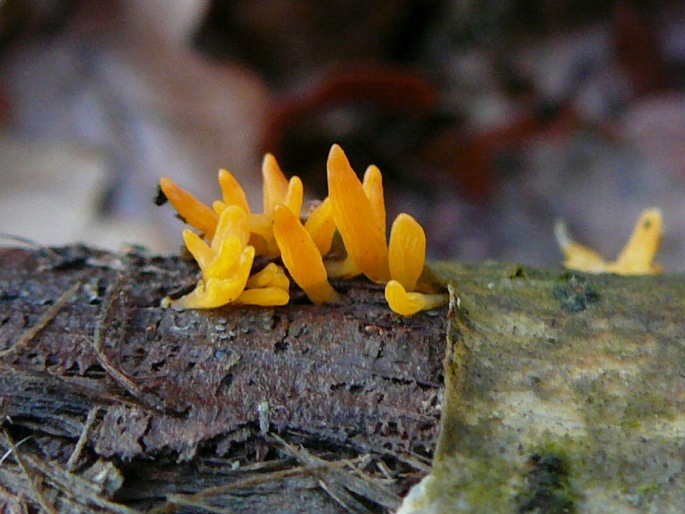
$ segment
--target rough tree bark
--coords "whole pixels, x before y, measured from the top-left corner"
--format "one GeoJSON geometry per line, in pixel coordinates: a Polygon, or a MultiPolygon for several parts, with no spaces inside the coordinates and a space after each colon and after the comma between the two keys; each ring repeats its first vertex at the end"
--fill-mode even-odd
{"type": "Polygon", "coordinates": [[[27,471],[9,456],[0,467],[0,491],[5,493],[5,507],[51,505],[64,510],[114,509],[114,503],[137,509],[207,507],[269,512],[359,512],[391,510],[399,505],[401,495],[428,470],[438,424],[446,321],[444,310],[405,319],[392,314],[385,303],[382,288],[363,281],[337,284],[345,299],[337,306],[312,306],[302,294],[295,293],[291,305],[280,308],[228,308],[211,311],[177,311],[158,307],[164,296],[193,286],[198,276],[193,263],[176,258],[150,258],[135,254],[115,255],[80,247],[35,250],[7,249],[0,251],[0,408],[6,433],[0,439],[4,448],[30,435],[17,451],[24,456],[27,471]],[[80,498],[92,475],[108,476],[108,484],[92,485],[89,497],[80,498]],[[77,457],[72,457],[80,437],[84,440],[77,457]],[[33,487],[27,473],[42,480],[33,487]],[[81,480],[74,494],[68,484],[81,480]]]}

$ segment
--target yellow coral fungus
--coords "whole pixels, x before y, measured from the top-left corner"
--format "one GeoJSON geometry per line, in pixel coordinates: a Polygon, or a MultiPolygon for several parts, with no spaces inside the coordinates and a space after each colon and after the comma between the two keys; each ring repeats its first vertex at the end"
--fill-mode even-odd
{"type": "Polygon", "coordinates": [[[250,246],[244,248],[232,263],[233,272],[225,278],[213,277],[200,280],[194,290],[187,295],[172,303],[174,305],[197,309],[209,309],[223,306],[234,301],[242,294],[248,279],[254,257],[254,248],[250,246]]]}
{"type": "Polygon", "coordinates": [[[170,178],[162,177],[159,184],[164,194],[180,215],[186,222],[207,235],[210,240],[213,236],[216,225],[218,221],[218,214],[206,205],[199,201],[195,196],[179,187],[170,178]]]}
{"type": "Polygon", "coordinates": [[[287,194],[289,183],[278,164],[273,154],[267,153],[264,158],[262,164],[263,192],[263,213],[271,215],[276,205],[283,203],[283,200],[287,194]]]}
{"type": "Polygon", "coordinates": [[[378,167],[374,165],[370,165],[365,172],[362,185],[364,191],[370,202],[376,217],[381,226],[383,235],[386,233],[386,213],[382,175],[378,167]]]}
{"type": "Polygon", "coordinates": [[[290,282],[282,267],[270,262],[265,268],[251,276],[247,282],[245,291],[232,303],[239,305],[256,305],[265,306],[284,305],[288,303],[289,299],[289,290],[290,282]]]}
{"type": "Polygon", "coordinates": [[[246,212],[237,206],[228,206],[221,215],[210,247],[205,242],[190,230],[184,230],[183,235],[186,246],[198,263],[205,278],[212,277],[225,277],[233,271],[233,266],[236,258],[247,244],[249,233],[249,227],[246,212]]]}
{"type": "Polygon", "coordinates": [[[297,217],[286,207],[282,205],[277,205],[273,213],[275,238],[281,253],[281,257],[292,278],[302,289],[313,303],[317,304],[334,302],[338,300],[339,296],[328,281],[327,274],[320,254],[314,242],[297,217]]]}
{"type": "Polygon", "coordinates": [[[394,221],[391,230],[389,253],[389,268],[392,279],[386,286],[385,293],[386,299],[392,310],[404,316],[410,316],[422,310],[429,310],[446,304],[448,300],[447,294],[427,294],[415,292],[416,285],[425,265],[426,240],[424,230],[415,219],[406,213],[401,213],[394,221]]]}
{"type": "Polygon", "coordinates": [[[245,192],[233,175],[227,169],[221,169],[218,175],[218,179],[222,193],[224,207],[225,206],[235,205],[240,207],[248,213],[250,212],[249,206],[245,192]]]}
{"type": "Polygon", "coordinates": [[[421,311],[433,309],[444,305],[448,302],[448,298],[446,294],[428,294],[412,292],[407,292],[400,282],[395,280],[392,280],[387,283],[385,290],[385,297],[391,309],[395,312],[403,316],[411,316],[421,311]]]}
{"type": "MultiPolygon", "coordinates": [[[[166,178],[160,180],[161,189],[177,210],[191,225],[204,233],[199,235],[189,230],[183,231],[183,238],[189,251],[198,262],[202,275],[194,291],[178,300],[164,303],[191,308],[213,308],[232,303],[236,305],[285,305],[289,300],[290,280],[283,268],[273,261],[250,277],[255,254],[272,259],[280,257],[289,275],[314,303],[336,302],[340,297],[328,280],[329,276],[348,278],[363,274],[373,281],[387,284],[385,294],[391,309],[404,316],[445,304],[447,296],[426,294],[415,290],[425,264],[426,237],[419,223],[407,214],[400,214],[393,223],[389,246],[386,240],[386,214],[381,171],[375,166],[369,166],[360,182],[340,146],[332,145],[327,164],[329,196],[312,211],[304,225],[299,219],[304,197],[303,185],[298,177],[286,178],[272,155],[267,153],[262,164],[263,186],[263,213],[251,212],[244,190],[228,170],[220,170],[218,177],[223,199],[214,201],[210,208],[166,178]],[[340,235],[347,254],[340,260],[330,254],[336,229],[340,235]]],[[[630,253],[625,260],[635,259],[630,253]]]]}
{"type": "Polygon", "coordinates": [[[327,198],[313,210],[305,222],[305,228],[312,238],[321,255],[325,255],[330,252],[336,228],[332,212],[331,201],[327,198]]]}
{"type": "Polygon", "coordinates": [[[327,166],[329,197],[336,226],[343,240],[348,256],[361,271],[372,281],[383,283],[388,281],[390,277],[388,265],[388,250],[384,231],[385,220],[380,220],[377,214],[379,210],[378,206],[374,207],[343,151],[338,145],[333,145],[329,154],[327,166]]]}
{"type": "Polygon", "coordinates": [[[425,265],[426,239],[423,229],[415,219],[406,213],[400,213],[393,223],[391,231],[389,253],[389,267],[391,277],[401,283],[406,290],[413,291],[425,265]]]}
{"type": "Polygon", "coordinates": [[[255,247],[258,254],[269,258],[278,257],[279,252],[273,236],[272,221],[272,213],[275,206],[281,204],[286,205],[297,217],[301,213],[304,195],[302,180],[296,176],[288,180],[283,174],[275,159],[271,154],[267,154],[264,159],[262,168],[263,182],[263,195],[264,213],[252,213],[243,189],[233,175],[226,169],[219,170],[218,179],[222,193],[222,200],[214,201],[211,208],[201,202],[190,193],[180,188],[171,180],[167,178],[160,179],[160,188],[185,221],[202,232],[209,241],[213,240],[219,217],[226,207],[238,206],[249,214],[250,244],[255,247]]]}
{"type": "Polygon", "coordinates": [[[295,216],[299,216],[303,203],[304,194],[303,185],[300,178],[295,176],[288,181],[279,167],[275,158],[270,154],[266,154],[262,165],[263,187],[263,213],[256,213],[251,215],[250,222],[251,230],[257,237],[252,239],[251,243],[257,248],[259,254],[269,258],[278,257],[279,251],[273,235],[272,217],[275,205],[285,205],[295,216]]]}
{"type": "Polygon", "coordinates": [[[215,308],[232,302],[238,298],[245,288],[251,269],[255,253],[254,248],[246,245],[249,232],[246,212],[238,206],[228,206],[221,215],[210,247],[201,238],[189,230],[184,230],[183,235],[186,246],[197,262],[202,272],[202,277],[194,291],[173,303],[188,308],[215,308]]]}
{"type": "Polygon", "coordinates": [[[264,287],[266,288],[247,289],[232,303],[235,305],[246,305],[269,306],[277,306],[286,305],[290,300],[289,292],[277,287],[264,287]]]}
{"type": "Polygon", "coordinates": [[[287,291],[290,286],[290,282],[284,272],[282,267],[277,265],[274,263],[268,263],[263,269],[250,277],[247,283],[247,288],[258,288],[275,287],[287,291]]]}
{"type": "Polygon", "coordinates": [[[564,266],[570,269],[593,273],[614,273],[622,275],[634,275],[653,274],[661,272],[661,267],[652,263],[660,245],[662,230],[662,215],[660,209],[646,209],[642,214],[635,227],[630,239],[615,261],[607,262],[598,254],[592,250],[572,240],[563,222],[557,222],[555,229],[555,235],[565,257],[564,266]]]}

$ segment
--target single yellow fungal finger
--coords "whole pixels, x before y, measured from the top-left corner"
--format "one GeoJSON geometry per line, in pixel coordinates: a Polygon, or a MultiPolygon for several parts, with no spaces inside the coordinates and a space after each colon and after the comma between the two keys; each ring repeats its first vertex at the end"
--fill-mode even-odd
{"type": "Polygon", "coordinates": [[[398,281],[392,280],[387,283],[385,290],[385,297],[391,309],[395,312],[403,316],[411,316],[421,311],[433,309],[447,304],[449,299],[447,294],[427,294],[411,292],[407,292],[403,286],[398,281]]]}
{"type": "Polygon", "coordinates": [[[223,201],[217,200],[215,200],[212,204],[212,208],[216,214],[220,216],[226,207],[226,205],[223,201]]]}
{"type": "Polygon", "coordinates": [[[416,283],[424,268],[426,249],[426,237],[422,227],[414,218],[405,213],[400,213],[394,221],[391,230],[389,250],[389,268],[392,279],[399,281],[407,291],[414,291],[416,283]]]}
{"type": "Polygon", "coordinates": [[[329,154],[327,166],[329,197],[331,201],[334,220],[343,240],[347,252],[367,277],[376,282],[387,282],[390,276],[388,265],[388,252],[383,225],[377,217],[376,213],[359,180],[340,146],[333,145],[329,154]]]}
{"type": "Polygon", "coordinates": [[[380,221],[384,235],[386,231],[386,213],[383,188],[382,175],[378,167],[374,165],[370,165],[365,172],[363,182],[363,188],[365,193],[369,200],[378,220],[380,221]]]}
{"type": "Polygon", "coordinates": [[[250,230],[252,235],[250,239],[250,244],[256,247],[257,254],[269,258],[279,257],[280,253],[276,244],[273,233],[273,220],[271,215],[252,213],[249,217],[250,230]]]}
{"type": "Polygon", "coordinates": [[[320,254],[310,235],[304,228],[297,217],[286,207],[282,205],[277,205],[273,213],[275,239],[281,252],[281,257],[292,278],[315,304],[336,302],[339,298],[337,293],[328,282],[326,271],[320,254]]]}
{"type": "Polygon", "coordinates": [[[284,270],[279,265],[277,273],[272,280],[268,285],[268,287],[275,287],[289,292],[290,285],[290,281],[284,270]]]}
{"type": "Polygon", "coordinates": [[[660,245],[663,225],[662,214],[659,209],[646,209],[642,214],[635,227],[630,239],[616,261],[610,265],[611,271],[625,275],[640,274],[656,273],[659,269],[652,264],[660,245]]]}
{"type": "Polygon", "coordinates": [[[556,222],[554,229],[556,240],[565,257],[564,266],[569,269],[586,272],[595,273],[605,272],[607,263],[599,254],[587,247],[574,241],[569,234],[566,226],[564,222],[560,220],[556,222]]]}
{"type": "Polygon", "coordinates": [[[188,229],[184,229],[182,234],[185,245],[204,273],[205,269],[210,266],[214,257],[214,253],[210,247],[195,233],[188,229]]]}
{"type": "Polygon", "coordinates": [[[177,211],[180,216],[189,224],[202,232],[211,240],[218,220],[218,215],[208,206],[198,200],[195,196],[179,187],[170,178],[162,177],[159,183],[164,194],[177,211]]]}
{"type": "Polygon", "coordinates": [[[222,191],[223,200],[226,205],[236,205],[242,208],[246,213],[250,212],[249,206],[245,192],[233,175],[227,169],[220,169],[218,176],[219,183],[222,191]]]}
{"type": "Polygon", "coordinates": [[[267,287],[273,280],[277,274],[279,269],[278,265],[274,263],[268,263],[263,269],[256,273],[250,276],[247,282],[246,288],[260,288],[267,287]]]}
{"type": "Polygon", "coordinates": [[[322,256],[324,256],[330,251],[335,233],[335,219],[334,221],[330,200],[327,198],[314,209],[306,221],[304,226],[309,233],[322,256]]]}
{"type": "Polygon", "coordinates": [[[282,202],[286,207],[288,207],[295,216],[299,217],[302,208],[304,195],[302,182],[300,178],[294,175],[289,181],[286,195],[282,202]]]}
{"type": "Polygon", "coordinates": [[[212,240],[212,249],[216,251],[223,240],[231,236],[238,238],[242,248],[248,244],[250,233],[249,215],[243,208],[236,205],[228,205],[222,212],[218,222],[214,237],[212,240]]]}
{"type": "Polygon", "coordinates": [[[273,213],[275,206],[283,202],[288,192],[289,183],[278,164],[275,158],[272,154],[268,153],[264,157],[262,165],[263,187],[263,213],[269,215],[273,213]]]}
{"type": "Polygon", "coordinates": [[[340,278],[349,279],[363,274],[361,270],[349,255],[340,261],[336,260],[329,260],[324,263],[327,273],[330,278],[340,278]]]}
{"type": "Polygon", "coordinates": [[[213,277],[220,278],[227,278],[235,274],[241,262],[241,254],[245,250],[240,240],[234,236],[229,236],[220,243],[218,250],[215,254],[211,264],[203,269],[203,278],[213,277]]]}
{"type": "Polygon", "coordinates": [[[289,301],[289,294],[287,290],[275,287],[265,287],[267,288],[247,289],[232,303],[239,305],[275,306],[286,305],[289,301]]]}
{"type": "Polygon", "coordinates": [[[290,281],[282,267],[274,263],[270,263],[263,269],[249,278],[247,286],[249,288],[277,288],[288,291],[290,287],[290,281]]]}

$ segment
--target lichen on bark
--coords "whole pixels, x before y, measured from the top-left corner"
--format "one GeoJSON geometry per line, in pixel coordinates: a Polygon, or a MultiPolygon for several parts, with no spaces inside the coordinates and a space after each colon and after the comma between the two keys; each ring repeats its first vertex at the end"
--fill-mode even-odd
{"type": "Polygon", "coordinates": [[[445,365],[446,387],[441,428],[432,473],[408,496],[400,512],[580,512],[595,513],[680,512],[685,501],[685,414],[685,382],[681,371],[685,356],[685,323],[682,316],[685,306],[685,281],[682,276],[628,277],[533,270],[515,274],[507,265],[466,266],[437,264],[432,269],[443,281],[455,284],[450,311],[445,365]],[[550,474],[549,467],[554,462],[564,476],[550,474]],[[547,472],[547,483],[534,478],[547,472]],[[545,489],[552,482],[557,486],[545,489]]]}

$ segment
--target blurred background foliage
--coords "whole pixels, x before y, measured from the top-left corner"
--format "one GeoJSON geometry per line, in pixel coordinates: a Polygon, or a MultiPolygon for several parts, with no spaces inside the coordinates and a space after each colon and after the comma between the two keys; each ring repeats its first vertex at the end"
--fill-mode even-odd
{"type": "Polygon", "coordinates": [[[359,173],[374,162],[385,174],[389,215],[408,210],[426,227],[431,256],[476,261],[491,258],[554,266],[561,260],[551,230],[556,218],[564,218],[578,239],[614,258],[642,209],[655,205],[663,209],[667,228],[660,260],[669,271],[685,269],[685,95],[685,5],[669,1],[386,0],[376,2],[291,0],[146,0],[4,0],[0,10],[0,230],[52,244],[76,240],[117,248],[122,242],[141,243],[161,252],[176,249],[181,229],[169,209],[155,209],[151,202],[159,176],[170,176],[205,200],[217,197],[216,169],[226,166],[240,178],[254,203],[259,200],[259,162],[265,150],[274,153],[288,175],[301,175],[310,198],[325,196],[325,158],[331,143],[341,143],[359,173]]]}

